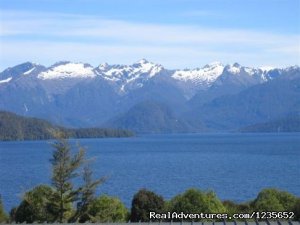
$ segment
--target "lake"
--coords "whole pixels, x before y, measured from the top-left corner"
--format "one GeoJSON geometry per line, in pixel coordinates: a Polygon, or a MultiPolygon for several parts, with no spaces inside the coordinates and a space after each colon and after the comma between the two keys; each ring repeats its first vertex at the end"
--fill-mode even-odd
{"type": "MultiPolygon", "coordinates": [[[[189,188],[194,187],[206,190],[214,190],[222,200],[228,199],[240,202],[253,199],[262,188],[271,187],[279,188],[300,196],[300,133],[252,134],[245,134],[233,133],[231,134],[184,134],[162,135],[149,135],[130,138],[92,139],[80,139],[81,145],[87,147],[87,156],[94,158],[93,167],[95,177],[107,176],[107,180],[98,190],[98,194],[104,193],[119,197],[129,208],[134,194],[141,188],[147,188],[169,199],[177,194],[182,192],[189,188]]],[[[52,154],[51,141],[25,141],[21,142],[0,142],[0,190],[6,211],[19,204],[22,195],[25,191],[38,184],[45,183],[50,183],[51,167],[49,160],[52,154]]],[[[76,139],[71,141],[76,144],[76,139]]]]}

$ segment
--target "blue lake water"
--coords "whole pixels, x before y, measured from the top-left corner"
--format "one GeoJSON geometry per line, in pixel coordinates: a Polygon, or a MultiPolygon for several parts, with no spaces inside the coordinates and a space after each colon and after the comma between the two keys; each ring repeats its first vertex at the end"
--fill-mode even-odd
{"type": "MultiPolygon", "coordinates": [[[[98,194],[104,193],[119,197],[129,208],[133,196],[140,188],[147,188],[152,190],[168,199],[189,188],[196,187],[204,190],[213,189],[222,200],[229,199],[240,202],[253,199],[262,188],[271,187],[279,188],[300,196],[300,133],[278,134],[237,134],[197,134],[153,135],[130,138],[113,139],[81,139],[80,143],[87,148],[87,155],[94,158],[93,167],[95,177],[108,176],[107,180],[98,190],[98,194]]],[[[51,167],[49,160],[52,152],[50,141],[28,141],[24,142],[0,142],[0,193],[7,210],[19,203],[22,195],[25,191],[38,184],[45,183],[50,183],[51,167]]]]}

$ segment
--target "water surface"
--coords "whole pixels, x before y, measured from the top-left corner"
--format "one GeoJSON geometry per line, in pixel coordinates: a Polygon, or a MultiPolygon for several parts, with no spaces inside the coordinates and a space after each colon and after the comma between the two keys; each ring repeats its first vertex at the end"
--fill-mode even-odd
{"type": "MultiPolygon", "coordinates": [[[[168,199],[190,187],[200,188],[205,190],[213,189],[222,200],[229,199],[240,202],[253,199],[262,188],[271,187],[279,188],[300,196],[300,133],[273,134],[193,134],[153,135],[130,138],[92,139],[81,139],[80,144],[87,147],[87,155],[94,158],[93,168],[95,177],[108,176],[107,182],[99,187],[98,194],[104,193],[117,196],[129,207],[133,196],[140,188],[147,188],[154,191],[168,199]]],[[[50,183],[51,167],[49,160],[52,152],[50,141],[25,141],[23,142],[0,142],[0,192],[7,210],[19,203],[23,192],[38,184],[45,183],[50,183]]]]}

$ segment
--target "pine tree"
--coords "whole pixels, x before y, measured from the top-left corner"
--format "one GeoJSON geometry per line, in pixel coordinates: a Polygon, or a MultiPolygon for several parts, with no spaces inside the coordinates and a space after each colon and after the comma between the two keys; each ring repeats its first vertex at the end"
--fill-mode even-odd
{"type": "Polygon", "coordinates": [[[64,134],[60,132],[55,134],[57,138],[53,145],[54,149],[53,155],[51,160],[52,166],[52,185],[54,189],[54,193],[49,197],[50,203],[51,201],[50,208],[53,214],[57,215],[56,220],[61,223],[67,220],[68,212],[72,211],[72,203],[77,200],[81,190],[81,188],[75,189],[72,180],[80,175],[78,169],[84,164],[85,160],[85,149],[79,146],[79,151],[74,155],[71,154],[71,147],[64,134]]]}
{"type": "Polygon", "coordinates": [[[95,180],[92,179],[92,170],[91,170],[89,165],[84,166],[83,174],[83,178],[84,184],[81,188],[80,193],[80,199],[78,203],[77,204],[77,209],[75,214],[71,220],[69,221],[72,222],[85,222],[89,220],[91,216],[89,214],[89,208],[91,204],[95,199],[95,195],[96,189],[99,185],[105,181],[105,177],[95,180]]]}

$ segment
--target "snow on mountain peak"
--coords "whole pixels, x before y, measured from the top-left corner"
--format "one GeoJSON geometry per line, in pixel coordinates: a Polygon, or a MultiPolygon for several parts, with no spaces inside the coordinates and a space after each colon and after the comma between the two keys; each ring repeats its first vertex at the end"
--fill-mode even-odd
{"type": "Polygon", "coordinates": [[[122,81],[126,83],[128,83],[141,77],[143,77],[146,79],[154,76],[162,70],[163,68],[161,65],[155,64],[148,61],[144,59],[143,59],[139,61],[138,62],[131,65],[115,65],[101,64],[96,68],[96,72],[100,75],[102,75],[105,79],[113,81],[122,81]]]}
{"type": "Polygon", "coordinates": [[[241,66],[237,63],[233,63],[235,64],[228,65],[224,68],[230,73],[235,74],[239,74],[241,71],[241,66]]]}
{"type": "Polygon", "coordinates": [[[109,66],[108,63],[104,62],[106,63],[102,63],[97,67],[100,69],[106,70],[109,66]]]}
{"type": "Polygon", "coordinates": [[[132,67],[134,68],[133,72],[136,73],[149,73],[149,77],[153,77],[154,76],[162,70],[164,68],[161,65],[150,62],[145,59],[141,59],[138,63],[133,64],[132,67]]]}
{"type": "Polygon", "coordinates": [[[220,66],[224,66],[223,65],[221,62],[217,61],[213,62],[212,62],[204,66],[204,68],[208,68],[220,66]]]}
{"type": "Polygon", "coordinates": [[[0,79],[0,84],[5,83],[7,83],[11,81],[12,79],[12,77],[8,77],[7,79],[1,80],[0,79]]]}
{"type": "Polygon", "coordinates": [[[50,79],[55,79],[74,78],[92,78],[96,76],[94,72],[93,71],[93,67],[88,64],[79,63],[65,62],[60,62],[55,64],[43,72],[38,75],[38,78],[45,80],[50,79]]]}
{"type": "Polygon", "coordinates": [[[149,63],[149,61],[143,58],[144,59],[139,60],[138,63],[141,64],[145,64],[149,63]]]}
{"type": "Polygon", "coordinates": [[[27,75],[34,71],[36,68],[35,66],[33,67],[25,72],[24,71],[23,75],[27,75]]]}
{"type": "Polygon", "coordinates": [[[197,84],[203,84],[207,86],[208,86],[218,78],[222,73],[224,69],[224,65],[219,62],[214,62],[204,66],[204,67],[191,70],[176,70],[172,76],[173,78],[182,81],[186,81],[184,82],[190,81],[197,84]]]}
{"type": "Polygon", "coordinates": [[[269,66],[263,66],[258,69],[260,69],[265,72],[268,72],[274,69],[275,69],[275,67],[269,66]]]}

